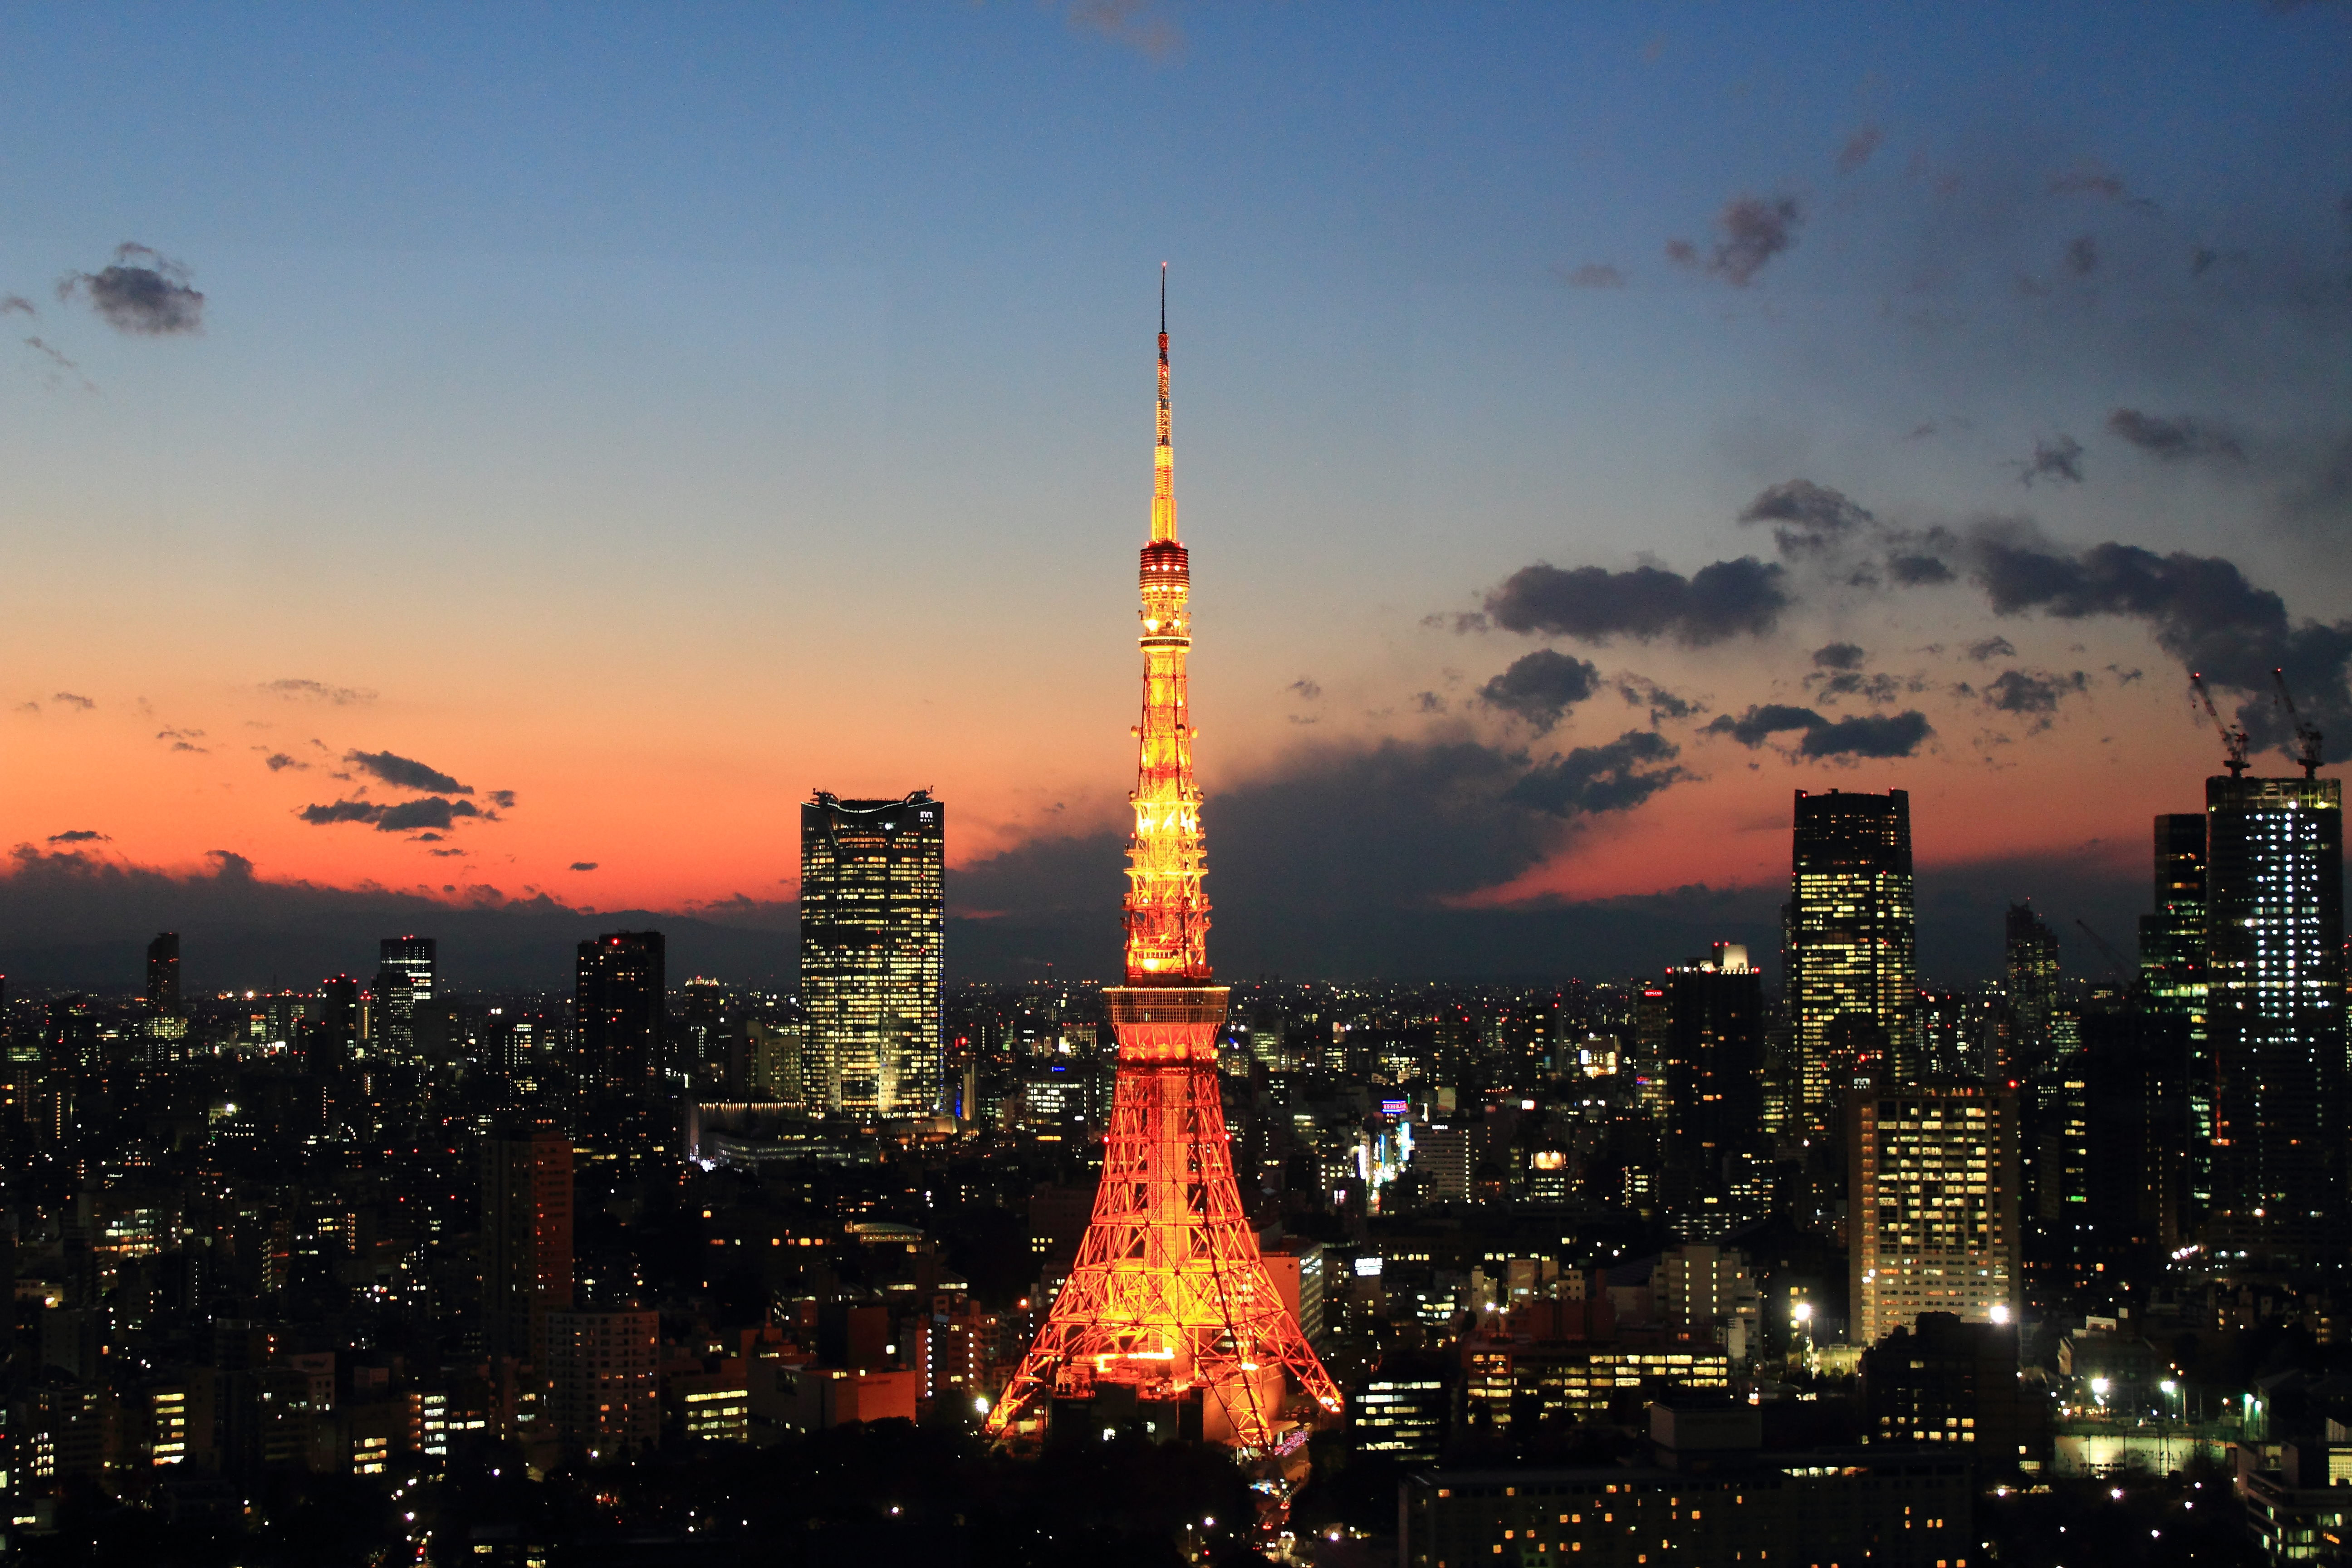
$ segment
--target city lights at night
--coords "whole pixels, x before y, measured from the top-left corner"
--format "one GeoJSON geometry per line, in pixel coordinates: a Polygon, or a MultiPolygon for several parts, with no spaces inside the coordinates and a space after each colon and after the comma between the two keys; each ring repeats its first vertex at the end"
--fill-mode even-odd
{"type": "Polygon", "coordinates": [[[2321,0],[1957,6],[1203,5],[1194,0],[302,7],[0,7],[0,517],[13,588],[0,640],[0,1567],[1066,1568],[2041,1568],[2352,1562],[2352,957],[2344,929],[2343,768],[2352,701],[2352,5],[2321,0]],[[1175,492],[1174,359],[1184,392],[1185,526],[1175,492]],[[1143,348],[1158,320],[1147,510],[1143,348]]]}

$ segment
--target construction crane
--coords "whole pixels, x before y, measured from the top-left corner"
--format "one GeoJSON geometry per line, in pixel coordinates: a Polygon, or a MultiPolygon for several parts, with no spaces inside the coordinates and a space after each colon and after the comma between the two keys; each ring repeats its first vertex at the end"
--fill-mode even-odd
{"type": "Polygon", "coordinates": [[[2111,969],[2127,984],[2134,976],[2134,967],[2126,962],[2120,953],[2084,920],[2077,918],[2075,923],[2105,958],[2111,969]]]}
{"type": "Polygon", "coordinates": [[[2305,720],[2295,708],[2282,668],[2274,668],[2273,676],[2279,700],[2292,723],[2297,741],[2295,757],[2306,779],[2313,779],[2322,763],[2323,748],[2323,733],[2305,720]]]}
{"type": "Polygon", "coordinates": [[[2190,679],[2195,698],[2221,737],[2225,749],[2225,767],[2233,778],[2242,776],[2248,766],[2248,737],[2243,728],[2232,728],[2221,719],[2206,686],[2201,672],[2192,672],[2190,679]]]}

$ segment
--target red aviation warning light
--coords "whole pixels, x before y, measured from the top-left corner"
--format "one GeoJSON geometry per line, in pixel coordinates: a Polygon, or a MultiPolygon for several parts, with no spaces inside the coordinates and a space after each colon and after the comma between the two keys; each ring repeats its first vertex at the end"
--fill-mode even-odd
{"type": "Polygon", "coordinates": [[[987,1432],[1005,1440],[1041,1437],[1055,1409],[1114,1399],[1119,1408],[1269,1460],[1295,1454],[1307,1427],[1338,1416],[1342,1400],[1273,1282],[1235,1184],[1215,1064],[1229,989],[1211,984],[1201,794],[1193,776],[1186,666],[1190,645],[1188,553],[1176,537],[1163,264],[1153,499],[1139,574],[1143,694],[1127,900],[1125,984],[1104,991],[1120,1052],[1101,1183],[1075,1264],[1032,1348],[988,1417],[987,1432]]]}

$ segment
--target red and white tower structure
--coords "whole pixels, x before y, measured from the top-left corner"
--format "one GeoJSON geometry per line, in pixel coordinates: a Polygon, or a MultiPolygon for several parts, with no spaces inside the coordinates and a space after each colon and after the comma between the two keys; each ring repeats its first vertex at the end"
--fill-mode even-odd
{"type": "Polygon", "coordinates": [[[1143,690],[1126,920],[1125,984],[1105,991],[1119,1051],[1114,1101],[1091,1224],[1037,1339],[989,1416],[988,1432],[1002,1437],[1041,1435],[1055,1404],[1115,1399],[1174,1415],[1173,1430],[1192,1430],[1189,1405],[1196,1405],[1202,1437],[1263,1455],[1292,1433],[1339,1414],[1342,1400],[1270,1278],[1235,1183],[1215,1063],[1229,988],[1211,984],[1201,793],[1193,778],[1186,662],[1190,646],[1188,551],[1177,541],[1163,269],[1157,438],[1150,536],[1140,560],[1143,690]]]}

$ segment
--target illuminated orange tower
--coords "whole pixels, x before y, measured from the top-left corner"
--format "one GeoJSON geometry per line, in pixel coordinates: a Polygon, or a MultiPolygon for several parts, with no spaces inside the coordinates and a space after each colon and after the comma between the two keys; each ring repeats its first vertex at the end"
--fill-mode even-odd
{"type": "Polygon", "coordinates": [[[1053,1403],[1115,1399],[1171,1414],[1175,1430],[1189,1431],[1195,1404],[1202,1438],[1265,1455],[1316,1419],[1339,1414],[1341,1399],[1270,1278],[1236,1186],[1215,1064],[1229,989],[1210,984],[1201,794],[1193,779],[1186,668],[1190,642],[1188,553],[1176,536],[1163,266],[1157,439],[1150,532],[1140,559],[1143,696],[1126,913],[1126,984],[1105,991],[1119,1052],[1114,1102],[1092,1222],[1043,1329],[988,1419],[992,1436],[1041,1433],[1053,1403]]]}

